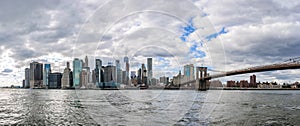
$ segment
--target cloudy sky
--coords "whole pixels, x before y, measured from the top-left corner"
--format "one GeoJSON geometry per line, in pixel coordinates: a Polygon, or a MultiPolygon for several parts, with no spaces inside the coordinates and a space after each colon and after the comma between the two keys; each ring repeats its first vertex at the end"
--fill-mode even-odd
{"type": "MultiPolygon", "coordinates": [[[[64,0],[50,0],[46,1],[34,0],[0,0],[0,86],[5,86],[13,84],[20,85],[24,75],[24,70],[33,61],[52,64],[52,71],[62,72],[66,63],[76,57],[83,59],[86,54],[89,58],[91,67],[95,58],[102,59],[104,65],[117,59],[123,61],[124,55],[130,58],[131,70],[136,70],[142,63],[146,63],[146,57],[153,57],[154,65],[154,76],[158,77],[163,75],[170,76],[175,75],[182,69],[184,65],[192,63],[196,66],[206,66],[215,71],[228,71],[248,67],[279,63],[291,58],[300,56],[300,37],[297,29],[300,29],[300,0],[294,0],[283,1],[279,0],[221,0],[157,0],[153,1],[145,0],[84,0],[80,1],[64,0]]],[[[300,80],[300,70],[289,70],[285,71],[275,71],[256,74],[258,81],[268,81],[291,82],[300,80]]],[[[223,78],[219,80],[234,80],[249,79],[250,74],[223,78]]],[[[218,72],[210,72],[214,74],[218,72]]]]}

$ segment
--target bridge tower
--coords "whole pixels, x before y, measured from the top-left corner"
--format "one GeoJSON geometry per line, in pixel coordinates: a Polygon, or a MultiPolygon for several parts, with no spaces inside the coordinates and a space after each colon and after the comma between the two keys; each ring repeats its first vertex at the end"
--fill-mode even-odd
{"type": "Polygon", "coordinates": [[[201,90],[207,90],[207,85],[206,85],[208,80],[207,80],[204,78],[208,76],[207,69],[207,67],[196,67],[196,86],[195,84],[196,89],[201,90]]]}

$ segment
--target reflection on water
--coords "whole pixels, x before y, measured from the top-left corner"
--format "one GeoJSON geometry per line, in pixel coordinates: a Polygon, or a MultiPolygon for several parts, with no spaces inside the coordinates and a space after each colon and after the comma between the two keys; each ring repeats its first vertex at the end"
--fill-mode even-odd
{"type": "Polygon", "coordinates": [[[16,89],[0,89],[0,125],[7,124],[53,125],[163,125],[255,125],[300,125],[300,91],[224,91],[220,90],[203,92],[188,90],[179,91],[149,90],[130,90],[114,91],[92,90],[38,90],[16,89]]]}

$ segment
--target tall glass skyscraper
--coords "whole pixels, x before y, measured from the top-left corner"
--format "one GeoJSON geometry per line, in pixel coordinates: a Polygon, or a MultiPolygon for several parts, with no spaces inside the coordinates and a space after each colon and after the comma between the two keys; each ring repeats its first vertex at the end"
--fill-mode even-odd
{"type": "Polygon", "coordinates": [[[47,87],[49,86],[48,82],[49,84],[49,75],[51,72],[51,65],[49,64],[44,64],[43,78],[43,84],[46,88],[47,87]]]}
{"type": "Polygon", "coordinates": [[[80,59],[76,58],[73,60],[73,87],[79,87],[80,85],[80,74],[82,70],[82,61],[80,59]]]}

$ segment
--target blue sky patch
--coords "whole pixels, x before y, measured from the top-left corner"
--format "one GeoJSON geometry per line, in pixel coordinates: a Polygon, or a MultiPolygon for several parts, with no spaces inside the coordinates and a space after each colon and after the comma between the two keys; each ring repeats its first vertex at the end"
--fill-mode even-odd
{"type": "Polygon", "coordinates": [[[191,17],[188,21],[188,22],[187,26],[182,27],[183,31],[183,33],[180,37],[181,40],[185,42],[187,42],[187,38],[191,33],[195,32],[197,28],[194,26],[193,21],[193,17],[191,17]]]}
{"type": "Polygon", "coordinates": [[[204,38],[208,41],[212,41],[210,40],[217,38],[219,35],[228,33],[228,32],[225,28],[224,26],[219,32],[209,35],[206,37],[204,38]]]}

